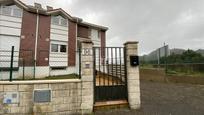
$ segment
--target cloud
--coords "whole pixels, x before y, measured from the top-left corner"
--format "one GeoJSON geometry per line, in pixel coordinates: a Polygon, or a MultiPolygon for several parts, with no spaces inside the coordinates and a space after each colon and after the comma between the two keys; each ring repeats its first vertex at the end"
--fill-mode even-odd
{"type": "MultiPolygon", "coordinates": [[[[47,4],[55,7],[62,7],[66,11],[72,15],[80,17],[86,21],[110,27],[107,33],[107,46],[122,46],[124,42],[129,41],[139,41],[139,53],[142,54],[149,52],[163,45],[164,41],[165,42],[170,45],[170,48],[189,48],[196,49],[203,48],[204,30],[204,0],[116,0],[65,0],[35,0],[41,3],[45,5],[47,4]]],[[[33,3],[34,0],[22,0],[28,3],[33,3]]]]}

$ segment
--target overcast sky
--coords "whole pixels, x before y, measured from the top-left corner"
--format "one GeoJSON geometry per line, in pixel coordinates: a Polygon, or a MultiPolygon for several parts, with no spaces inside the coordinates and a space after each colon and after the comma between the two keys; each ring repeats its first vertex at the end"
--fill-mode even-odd
{"type": "Polygon", "coordinates": [[[44,7],[47,5],[53,6],[55,8],[61,8],[68,12],[70,15],[80,17],[85,21],[106,26],[110,29],[107,32],[107,46],[122,46],[124,42],[129,41],[139,41],[139,55],[143,54],[148,53],[157,48],[162,46],[164,43],[169,44],[170,48],[199,49],[204,48],[204,0],[22,0],[24,3],[32,5],[35,2],[41,3],[44,7]]]}

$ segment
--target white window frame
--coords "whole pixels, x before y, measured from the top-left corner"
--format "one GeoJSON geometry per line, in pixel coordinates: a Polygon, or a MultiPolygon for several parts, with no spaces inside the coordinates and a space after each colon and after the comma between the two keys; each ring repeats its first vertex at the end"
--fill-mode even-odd
{"type": "Polygon", "coordinates": [[[0,14],[2,15],[16,17],[21,18],[23,14],[23,10],[19,8],[15,5],[8,6],[4,5],[0,5],[0,14]],[[4,14],[3,11],[3,7],[6,7],[11,9],[11,10],[10,14],[4,14]],[[20,11],[20,15],[18,16],[19,15],[14,15],[14,10],[19,10],[20,11]],[[15,8],[15,6],[16,6],[16,7],[15,8]]]}
{"type": "Polygon", "coordinates": [[[61,26],[68,27],[68,19],[64,18],[63,17],[59,15],[60,16],[52,16],[51,19],[51,24],[61,26]],[[53,20],[54,18],[58,18],[59,22],[58,20],[58,24],[54,23],[53,24],[53,20]],[[61,20],[65,20],[66,21],[66,25],[62,24],[63,21],[61,20]]]}
{"type": "Polygon", "coordinates": [[[56,53],[59,52],[59,45],[54,43],[51,43],[51,47],[50,45],[51,49],[51,52],[55,53],[54,52],[56,53]],[[52,51],[52,47],[53,45],[57,45],[57,51],[55,52],[56,51],[52,51]]]}
{"type": "Polygon", "coordinates": [[[68,51],[68,45],[64,44],[56,43],[50,43],[50,52],[53,53],[59,53],[66,54],[68,51]],[[54,44],[58,45],[58,51],[57,52],[53,52],[52,49],[52,45],[54,44]],[[61,45],[65,45],[66,47],[66,52],[61,52],[60,49],[61,45]]]}

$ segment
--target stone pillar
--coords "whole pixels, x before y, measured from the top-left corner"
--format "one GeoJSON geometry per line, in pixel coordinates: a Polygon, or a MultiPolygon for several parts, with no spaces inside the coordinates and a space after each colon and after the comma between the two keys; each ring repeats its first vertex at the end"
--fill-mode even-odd
{"type": "Polygon", "coordinates": [[[139,66],[133,67],[130,65],[130,56],[133,55],[138,55],[138,51],[137,46],[138,48],[138,42],[127,42],[124,44],[126,51],[127,73],[127,79],[128,95],[128,100],[130,109],[140,109],[141,102],[140,99],[140,88],[139,71],[139,66]]]}
{"type": "Polygon", "coordinates": [[[92,52],[93,43],[90,41],[83,41],[81,44],[82,48],[81,57],[81,72],[82,88],[82,101],[81,106],[82,114],[88,114],[92,112],[93,110],[94,97],[93,76],[93,50],[92,52]]]}

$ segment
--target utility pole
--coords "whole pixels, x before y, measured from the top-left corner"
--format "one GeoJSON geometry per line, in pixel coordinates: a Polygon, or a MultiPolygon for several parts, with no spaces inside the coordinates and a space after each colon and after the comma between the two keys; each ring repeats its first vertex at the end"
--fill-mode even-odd
{"type": "Polygon", "coordinates": [[[158,66],[160,69],[160,47],[157,52],[158,52],[157,57],[158,55],[158,66]]]}
{"type": "Polygon", "coordinates": [[[165,42],[164,43],[164,48],[165,58],[164,63],[165,61],[165,72],[167,75],[167,48],[165,42]]]}

